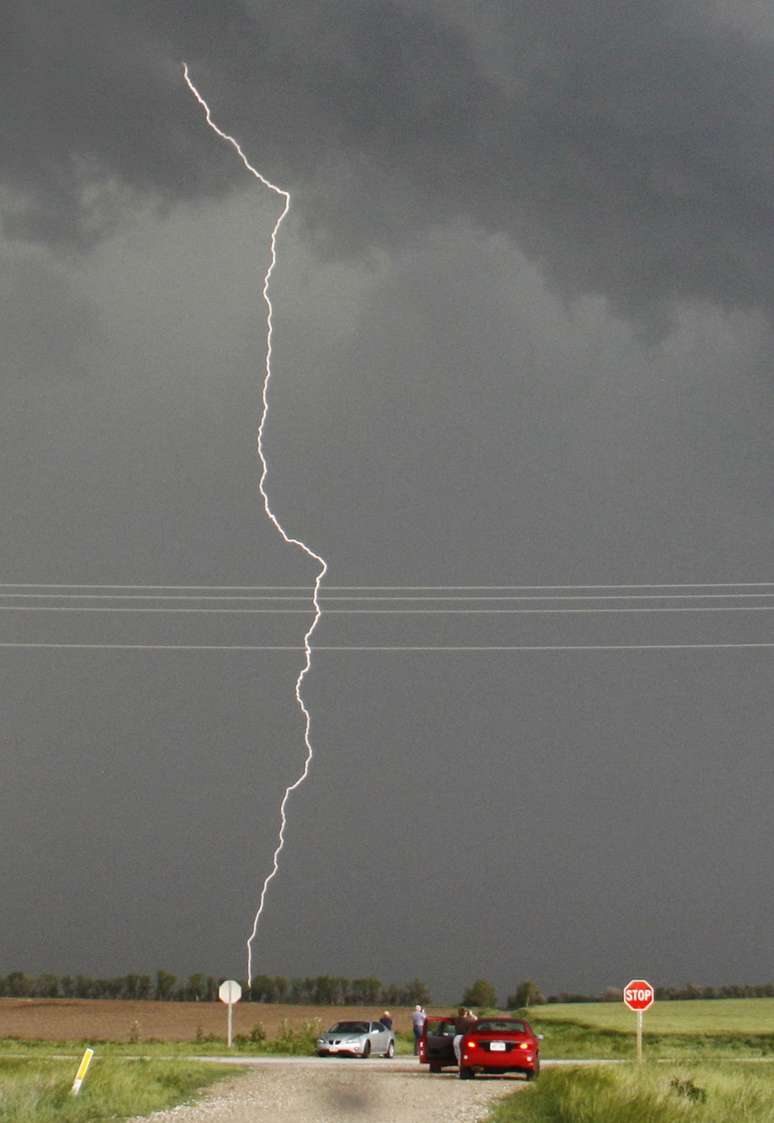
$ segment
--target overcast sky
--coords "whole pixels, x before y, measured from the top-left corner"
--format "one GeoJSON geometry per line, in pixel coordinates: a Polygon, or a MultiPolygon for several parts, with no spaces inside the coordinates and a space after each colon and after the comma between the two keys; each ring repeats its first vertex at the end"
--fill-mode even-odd
{"type": "MultiPolygon", "coordinates": [[[[599,989],[641,974],[656,984],[772,979],[772,648],[721,644],[774,644],[774,585],[774,568],[772,325],[774,305],[774,18],[763,0],[670,1],[252,0],[11,4],[0,70],[2,568],[0,643],[299,646],[311,614],[83,612],[139,603],[9,596],[25,584],[161,586],[215,597],[227,586],[311,586],[316,567],[277,537],[257,499],[256,431],[266,335],[260,288],[279,205],[207,126],[181,75],[183,59],[218,121],[266,176],[293,194],[272,285],[276,321],[270,411],[265,435],[271,502],[286,527],[328,560],[328,596],[420,596],[516,596],[515,586],[612,586],[560,595],[636,594],[654,600],[497,601],[483,608],[680,608],[680,612],[447,613],[482,601],[329,601],[314,642],[333,647],[539,647],[551,650],[319,651],[305,685],[316,757],[308,783],[291,798],[287,844],[254,947],[257,972],[424,978],[443,1001],[483,974],[505,994],[527,976],[549,991],[599,989]],[[341,609],[436,609],[394,616],[341,609]]],[[[0,648],[4,692],[0,794],[0,970],[245,974],[244,944],[276,839],[279,798],[303,766],[303,725],[293,697],[301,653],[17,647],[0,648]]],[[[307,591],[275,589],[297,601],[140,601],[142,607],[309,608],[307,591]]]]}

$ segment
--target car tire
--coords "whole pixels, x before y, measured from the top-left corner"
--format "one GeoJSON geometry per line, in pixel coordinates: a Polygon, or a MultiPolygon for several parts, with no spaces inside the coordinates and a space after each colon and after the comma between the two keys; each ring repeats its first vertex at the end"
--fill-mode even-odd
{"type": "Polygon", "coordinates": [[[534,1068],[526,1071],[525,1075],[527,1081],[533,1081],[538,1077],[540,1070],[539,1062],[536,1062],[534,1068]]]}
{"type": "Polygon", "coordinates": [[[370,1055],[371,1051],[371,1044],[369,1040],[365,1044],[361,1055],[362,1059],[368,1059],[370,1055]]]}
{"type": "Polygon", "coordinates": [[[473,1069],[465,1066],[460,1066],[459,1071],[459,1079],[465,1080],[474,1078],[474,1073],[473,1069]]]}
{"type": "Polygon", "coordinates": [[[327,1056],[327,1052],[318,1049],[317,1054],[318,1057],[322,1057],[327,1056]]]}
{"type": "Polygon", "coordinates": [[[394,1041],[391,1040],[388,1045],[386,1050],[384,1054],[385,1059],[392,1059],[395,1054],[395,1046],[394,1041]]]}
{"type": "Polygon", "coordinates": [[[431,1062],[429,1066],[429,1070],[431,1074],[438,1074],[442,1072],[442,1067],[439,1063],[431,1062]]]}

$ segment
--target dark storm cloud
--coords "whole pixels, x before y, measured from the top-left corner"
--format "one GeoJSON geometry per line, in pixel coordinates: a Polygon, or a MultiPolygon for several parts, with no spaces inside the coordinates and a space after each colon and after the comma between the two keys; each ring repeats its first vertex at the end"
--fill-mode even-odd
{"type": "Polygon", "coordinates": [[[180,81],[179,60],[185,57],[224,126],[237,133],[259,164],[294,189],[299,210],[326,253],[348,254],[397,243],[427,226],[460,217],[515,238],[565,293],[603,292],[617,309],[657,322],[673,298],[705,298],[723,305],[772,308],[774,219],[772,211],[774,44],[709,15],[705,6],[667,3],[494,2],[468,5],[349,0],[326,3],[100,3],[84,1],[44,11],[18,2],[12,10],[3,73],[6,228],[13,236],[86,243],[111,226],[132,194],[148,193],[162,204],[224,191],[241,177],[236,160],[213,144],[180,81]]]}
{"type": "Polygon", "coordinates": [[[6,254],[0,257],[0,335],[3,345],[0,361],[0,374],[4,380],[63,379],[84,373],[83,347],[98,333],[98,316],[91,304],[73,291],[66,277],[43,262],[32,260],[16,260],[6,254]]]}

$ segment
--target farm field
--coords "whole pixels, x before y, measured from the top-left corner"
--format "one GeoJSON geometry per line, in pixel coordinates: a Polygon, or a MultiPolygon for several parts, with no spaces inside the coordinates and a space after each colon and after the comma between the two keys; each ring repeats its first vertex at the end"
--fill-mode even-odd
{"type": "MultiPolygon", "coordinates": [[[[664,1060],[712,1058],[774,1058],[774,999],[694,1000],[657,1003],[645,1014],[643,1039],[646,1058],[664,1060]]],[[[634,1048],[635,1015],[620,1003],[577,1003],[564,1005],[547,1005],[533,1008],[528,1015],[533,1027],[544,1035],[542,1054],[544,1058],[607,1058],[623,1060],[632,1059],[634,1048]]]]}
{"type": "MultiPolygon", "coordinates": [[[[226,1038],[226,1006],[219,1002],[172,1002],[70,999],[42,999],[0,998],[0,1041],[10,1038],[50,1042],[131,1042],[191,1042],[210,1036],[226,1038]]],[[[277,1036],[286,1025],[299,1030],[316,1018],[327,1028],[337,1020],[380,1015],[379,1008],[281,1005],[241,1002],[234,1007],[234,1033],[247,1035],[259,1021],[269,1038],[277,1036]]],[[[411,1033],[410,1009],[403,1008],[392,1011],[397,1033],[411,1033]]]]}
{"type": "MultiPolygon", "coordinates": [[[[655,1003],[644,1017],[645,1030],[659,1035],[666,1034],[774,1034],[774,998],[687,1000],[655,1003]]],[[[620,1002],[597,1003],[548,1004],[530,1009],[530,1018],[536,1023],[548,1026],[552,1022],[569,1022],[595,1029],[613,1030],[627,1033],[632,1031],[635,1015],[620,1002]]]]}

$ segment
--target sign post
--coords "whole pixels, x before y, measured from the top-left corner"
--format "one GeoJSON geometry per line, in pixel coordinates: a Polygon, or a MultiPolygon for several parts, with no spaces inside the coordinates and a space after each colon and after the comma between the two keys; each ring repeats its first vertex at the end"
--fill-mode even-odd
{"type": "Polygon", "coordinates": [[[94,1050],[89,1047],[86,1048],[77,1071],[71,1090],[71,1094],[78,1095],[94,1055],[94,1050]]]}
{"type": "Polygon", "coordinates": [[[641,1062],[643,1058],[642,1042],[643,1026],[643,1013],[652,1006],[654,1001],[654,987],[646,981],[641,979],[634,979],[629,982],[623,991],[623,1001],[636,1015],[636,1050],[637,1060],[641,1062]]]}
{"type": "Polygon", "coordinates": [[[228,1022],[227,1043],[229,1050],[232,1046],[232,1015],[233,1005],[241,999],[242,991],[240,984],[234,980],[226,980],[220,984],[218,993],[219,998],[223,1003],[227,1004],[228,1010],[228,1022]]]}

